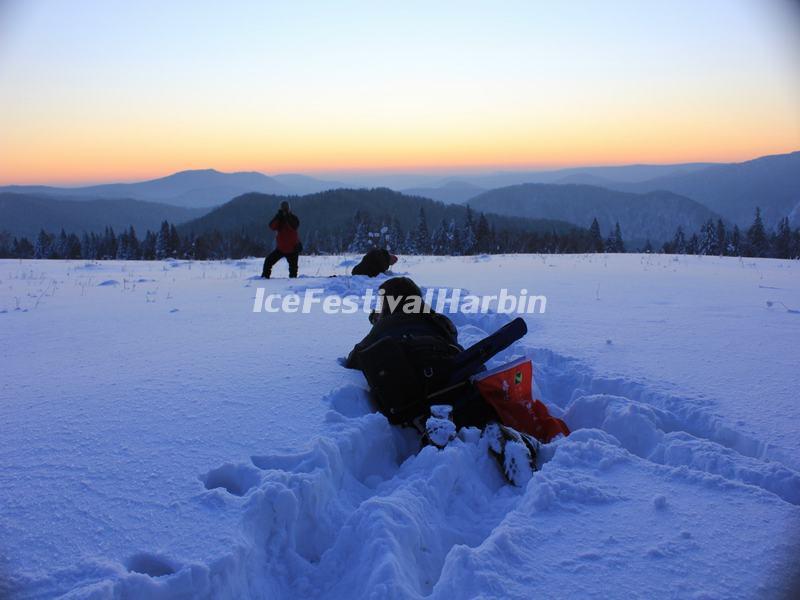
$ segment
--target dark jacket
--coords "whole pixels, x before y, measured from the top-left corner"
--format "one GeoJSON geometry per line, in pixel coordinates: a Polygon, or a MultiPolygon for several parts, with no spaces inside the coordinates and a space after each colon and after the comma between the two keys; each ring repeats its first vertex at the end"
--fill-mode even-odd
{"type": "Polygon", "coordinates": [[[416,314],[408,314],[400,312],[384,315],[376,321],[368,335],[360,342],[356,344],[348,356],[345,367],[353,369],[360,369],[358,358],[358,353],[384,337],[401,337],[406,334],[419,335],[431,335],[440,337],[449,343],[461,348],[457,341],[457,331],[451,320],[445,316],[435,312],[416,314]]]}
{"type": "Polygon", "coordinates": [[[276,239],[276,246],[279,251],[284,254],[291,254],[297,251],[300,243],[299,236],[297,231],[300,223],[298,217],[292,213],[286,213],[279,211],[269,224],[269,228],[277,232],[276,239]]]}
{"type": "Polygon", "coordinates": [[[385,249],[376,249],[369,250],[359,263],[352,268],[352,275],[365,275],[369,277],[374,277],[387,271],[391,265],[391,260],[389,252],[385,249]]]}

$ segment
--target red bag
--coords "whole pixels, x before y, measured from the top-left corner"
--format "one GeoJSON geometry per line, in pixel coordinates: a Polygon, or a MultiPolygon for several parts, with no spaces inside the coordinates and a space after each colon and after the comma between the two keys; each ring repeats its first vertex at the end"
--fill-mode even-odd
{"type": "Polygon", "coordinates": [[[546,444],[559,434],[569,435],[569,429],[562,420],[550,415],[546,406],[540,401],[532,397],[533,369],[530,359],[524,358],[494,370],[478,374],[473,378],[473,382],[483,398],[495,409],[502,423],[524,433],[532,435],[546,444]]]}

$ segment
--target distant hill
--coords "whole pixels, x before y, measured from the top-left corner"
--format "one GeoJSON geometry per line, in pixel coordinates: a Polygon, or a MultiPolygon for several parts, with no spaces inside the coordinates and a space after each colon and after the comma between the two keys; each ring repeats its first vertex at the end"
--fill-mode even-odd
{"type": "Polygon", "coordinates": [[[740,226],[748,226],[752,223],[756,206],[760,206],[765,224],[769,227],[774,227],[779,219],[789,215],[800,203],[800,151],[788,154],[768,156],[740,163],[711,166],[698,171],[682,174],[674,174],[628,185],[610,184],[609,187],[640,192],[666,190],[692,198],[740,226]]]}
{"type": "Polygon", "coordinates": [[[486,189],[463,181],[449,181],[438,187],[417,188],[413,188],[402,190],[404,194],[428,198],[449,204],[454,203],[463,203],[472,198],[486,191],[486,189]]]}
{"type": "MultiPolygon", "coordinates": [[[[301,221],[301,235],[307,235],[313,231],[322,236],[334,232],[339,232],[351,225],[357,210],[369,213],[376,220],[389,220],[395,217],[403,229],[407,230],[415,226],[420,207],[424,208],[429,229],[433,230],[442,220],[456,219],[460,223],[464,222],[467,208],[462,205],[448,205],[425,198],[409,196],[384,188],[370,189],[339,189],[288,199],[301,221]]],[[[217,230],[221,232],[243,231],[254,237],[268,235],[267,224],[274,215],[280,202],[287,198],[280,196],[251,193],[236,198],[204,215],[179,227],[185,233],[205,233],[217,230]]],[[[536,220],[513,218],[487,214],[487,219],[500,230],[543,232],[555,231],[562,233],[575,227],[569,223],[545,219],[536,220]]]]}
{"type": "Polygon", "coordinates": [[[57,233],[63,228],[68,232],[102,232],[106,226],[112,226],[118,231],[133,226],[139,234],[148,229],[156,230],[164,219],[176,224],[193,219],[205,213],[207,209],[192,209],[130,199],[100,199],[76,200],[31,194],[0,192],[0,229],[18,237],[23,236],[31,238],[42,229],[57,233]]]}
{"type": "MultiPolygon", "coordinates": [[[[10,186],[0,187],[0,191],[35,194],[61,197],[68,196],[75,200],[96,199],[130,198],[191,208],[209,207],[220,205],[239,195],[253,191],[265,193],[284,194],[297,193],[287,185],[274,178],[255,172],[223,173],[212,169],[184,171],[161,178],[134,183],[118,183],[71,188],[44,186],[10,186]]],[[[305,181],[305,186],[309,186],[309,181],[305,181]]],[[[313,177],[305,179],[313,181],[313,177]]]]}
{"type": "Polygon", "coordinates": [[[571,184],[524,184],[491,190],[473,199],[468,203],[476,210],[489,211],[499,214],[539,219],[554,219],[568,222],[584,228],[590,225],[593,218],[597,218],[604,236],[608,235],[616,222],[620,222],[623,238],[634,243],[642,243],[648,239],[655,244],[671,239],[679,224],[690,234],[696,231],[710,218],[717,220],[718,215],[693,200],[668,192],[655,192],[644,194],[617,191],[594,186],[571,184]]]}
{"type": "MultiPolygon", "coordinates": [[[[293,194],[300,195],[304,195],[339,188],[352,187],[347,184],[339,181],[322,180],[302,174],[279,174],[271,177],[276,181],[282,185],[293,194]]],[[[252,190],[255,191],[264,191],[262,190],[252,190]]]]}
{"type": "MultiPolygon", "coordinates": [[[[557,183],[572,177],[592,177],[609,180],[620,183],[634,183],[665,175],[690,172],[707,167],[715,163],[685,163],[666,165],[634,164],[630,165],[573,167],[560,169],[481,172],[463,172],[446,174],[418,173],[349,173],[346,178],[351,187],[385,187],[404,192],[437,189],[451,182],[476,186],[485,190],[525,183],[557,183]]],[[[586,181],[570,181],[577,183],[589,183],[586,181]]]]}
{"type": "Polygon", "coordinates": [[[623,184],[640,182],[662,176],[689,173],[706,168],[714,163],[687,163],[668,165],[654,165],[640,164],[616,166],[581,167],[536,171],[504,171],[480,175],[459,178],[466,182],[487,189],[491,189],[527,183],[571,183],[594,184],[607,181],[611,181],[623,184]]]}
{"type": "Polygon", "coordinates": [[[573,173],[555,181],[552,183],[561,184],[572,184],[589,185],[614,189],[614,184],[621,183],[598,175],[594,175],[584,172],[579,172],[577,173],[573,173]]]}

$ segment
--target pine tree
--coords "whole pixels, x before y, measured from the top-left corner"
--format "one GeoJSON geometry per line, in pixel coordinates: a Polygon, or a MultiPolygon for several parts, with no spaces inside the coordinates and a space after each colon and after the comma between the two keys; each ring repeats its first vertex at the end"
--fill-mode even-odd
{"type": "Polygon", "coordinates": [[[379,238],[378,247],[386,249],[391,252],[394,250],[396,236],[392,228],[392,222],[388,221],[383,224],[380,229],[380,236],[379,238]]]}
{"type": "Polygon", "coordinates": [[[751,254],[756,257],[762,257],[766,256],[768,248],[766,232],[763,224],[759,207],[757,207],[753,223],[747,232],[747,240],[751,254]]]}
{"type": "Polygon", "coordinates": [[[155,253],[155,258],[158,260],[162,260],[170,256],[170,233],[169,224],[166,220],[162,222],[156,238],[155,253]]]}
{"type": "Polygon", "coordinates": [[[461,233],[456,223],[455,219],[452,218],[448,226],[447,235],[447,239],[449,246],[449,254],[453,256],[460,255],[462,247],[461,233]]]}
{"type": "Polygon", "coordinates": [[[701,236],[699,242],[698,253],[702,255],[719,255],[719,246],[717,236],[717,229],[711,218],[701,227],[701,236]]]}
{"type": "Polygon", "coordinates": [[[694,233],[686,244],[686,253],[692,255],[696,255],[698,252],[700,244],[698,234],[694,233]]]}
{"type": "Polygon", "coordinates": [[[440,223],[434,231],[432,235],[432,245],[431,250],[433,255],[447,255],[449,243],[448,245],[447,224],[443,218],[440,223]]]}
{"type": "Polygon", "coordinates": [[[181,239],[174,224],[171,224],[169,230],[169,255],[173,257],[180,257],[182,248],[181,245],[181,239]]]}
{"type": "Polygon", "coordinates": [[[129,256],[128,236],[127,231],[124,231],[119,235],[117,247],[117,252],[115,258],[118,260],[127,260],[129,256]]]}
{"type": "Polygon", "coordinates": [[[465,223],[461,239],[462,245],[461,250],[461,254],[466,255],[471,255],[475,253],[477,242],[476,228],[472,208],[467,204],[465,223]]]}
{"type": "MultiPolygon", "coordinates": [[[[625,246],[622,237],[620,225],[616,222],[614,230],[606,241],[605,250],[612,253],[621,253],[625,251],[625,246]]],[[[557,235],[555,231],[553,235],[557,235]]]]}
{"type": "Polygon", "coordinates": [[[488,253],[492,251],[492,247],[491,230],[487,219],[484,213],[481,212],[478,219],[476,230],[476,243],[477,251],[481,253],[488,253]]]}
{"type": "Polygon", "coordinates": [[[81,254],[84,259],[90,260],[94,260],[96,257],[96,246],[94,234],[90,235],[84,232],[81,238],[81,254]]]}
{"type": "Polygon", "coordinates": [[[405,252],[404,247],[405,234],[399,220],[396,216],[393,216],[390,222],[390,230],[392,237],[390,240],[390,247],[386,247],[391,252],[397,254],[405,252]]]}
{"type": "Polygon", "coordinates": [[[15,238],[12,244],[12,253],[14,258],[34,258],[34,246],[26,237],[22,237],[19,241],[15,238]]]}
{"type": "Polygon", "coordinates": [[[113,229],[109,227],[105,231],[103,242],[103,258],[108,259],[113,259],[116,255],[117,251],[118,241],[113,229]]]}
{"type": "Polygon", "coordinates": [[[13,244],[11,236],[8,232],[0,232],[0,258],[12,258],[12,246],[13,244]]]}
{"type": "Polygon", "coordinates": [[[362,254],[369,250],[372,246],[369,233],[369,227],[367,221],[362,218],[356,225],[355,235],[348,247],[348,252],[362,254]]]}
{"type": "Polygon", "coordinates": [[[156,234],[149,230],[147,230],[145,237],[140,246],[140,253],[142,260],[154,260],[156,257],[156,234]]]}
{"type": "Polygon", "coordinates": [[[596,218],[594,217],[589,231],[590,239],[590,252],[601,253],[604,251],[604,244],[600,229],[599,224],[596,218]]]}
{"type": "Polygon", "coordinates": [[[741,234],[739,229],[737,225],[735,225],[732,233],[730,242],[728,246],[728,255],[737,256],[741,255],[741,234]]]}
{"type": "Polygon", "coordinates": [[[779,221],[777,232],[775,238],[775,256],[778,258],[791,258],[792,234],[788,217],[785,217],[779,221]]]}
{"type": "Polygon", "coordinates": [[[671,248],[672,253],[678,254],[682,254],[686,252],[686,240],[684,232],[682,226],[678,226],[672,243],[671,248]]]}
{"type": "Polygon", "coordinates": [[[128,253],[128,260],[135,260],[139,259],[140,248],[140,244],[133,226],[130,226],[127,234],[128,236],[128,244],[129,248],[128,253]]]}
{"type": "Polygon", "coordinates": [[[650,240],[648,239],[647,238],[646,243],[643,252],[649,254],[654,252],[653,247],[650,240]]]}
{"type": "Polygon", "coordinates": [[[41,229],[34,243],[34,258],[39,259],[49,258],[51,251],[51,236],[41,229]]]}
{"type": "Polygon", "coordinates": [[[416,225],[414,242],[416,251],[415,254],[430,254],[430,250],[431,240],[428,228],[424,207],[420,206],[416,225]]]}
{"type": "Polygon", "coordinates": [[[722,220],[718,218],[716,227],[718,248],[718,253],[721,257],[727,254],[728,242],[728,238],[725,225],[722,220]]]}
{"type": "Polygon", "coordinates": [[[616,252],[621,253],[625,253],[626,249],[625,244],[623,239],[619,222],[616,222],[614,235],[616,242],[616,252]]]}

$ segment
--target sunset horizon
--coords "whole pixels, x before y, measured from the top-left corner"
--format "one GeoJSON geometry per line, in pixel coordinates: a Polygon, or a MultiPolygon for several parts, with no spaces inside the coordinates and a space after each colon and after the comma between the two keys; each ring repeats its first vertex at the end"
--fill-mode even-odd
{"type": "Polygon", "coordinates": [[[37,3],[8,2],[0,5],[0,129],[0,184],[80,184],[141,180],[189,169],[330,175],[341,173],[536,170],[602,165],[734,162],[800,149],[800,33],[795,26],[800,12],[790,0],[690,3],[618,2],[613,9],[599,2],[560,5],[544,11],[542,4],[518,2],[493,11],[480,4],[361,8],[356,5],[295,7],[248,2],[222,11],[211,2],[159,6],[158,19],[152,19],[148,2],[118,6],[92,0],[79,2],[84,19],[74,20],[74,6],[45,0],[37,3]]]}
{"type": "Polygon", "coordinates": [[[254,172],[269,176],[292,174],[323,178],[336,178],[403,175],[414,175],[452,179],[462,176],[471,176],[501,172],[542,172],[574,169],[634,166],[640,165],[655,166],[671,166],[689,164],[725,164],[745,162],[763,157],[794,153],[800,151],[799,147],[772,150],[766,149],[760,152],[725,155],[709,158],[705,155],[661,160],[621,159],[615,161],[591,160],[557,163],[527,163],[467,164],[446,164],[439,166],[416,165],[412,164],[396,166],[377,166],[366,168],[345,166],[324,169],[306,168],[291,164],[267,167],[208,164],[202,163],[155,167],[151,170],[135,171],[118,170],[106,175],[44,178],[38,179],[0,178],[0,186],[21,185],[36,185],[77,187],[115,183],[132,183],[162,178],[181,172],[194,171],[216,171],[227,174],[254,172]]]}

